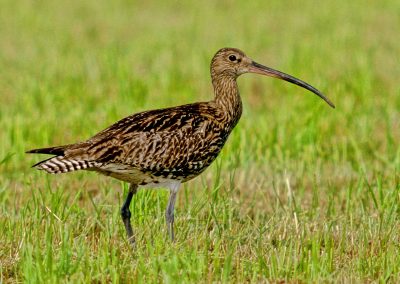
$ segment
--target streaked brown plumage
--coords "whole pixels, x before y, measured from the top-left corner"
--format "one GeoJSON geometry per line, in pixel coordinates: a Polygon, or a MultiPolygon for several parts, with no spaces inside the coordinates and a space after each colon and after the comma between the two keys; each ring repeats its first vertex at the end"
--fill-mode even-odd
{"type": "Polygon", "coordinates": [[[62,146],[32,150],[27,153],[39,153],[56,155],[51,158],[37,163],[34,167],[55,174],[84,169],[97,172],[130,183],[130,190],[121,211],[122,218],[124,222],[129,240],[134,243],[133,231],[131,227],[129,205],[133,195],[139,186],[161,186],[170,188],[171,193],[166,212],[169,235],[174,238],[173,225],[174,217],[173,213],[176,196],[180,183],[188,181],[203,172],[214,160],[218,155],[232,130],[239,120],[242,112],[242,104],[236,80],[238,76],[244,73],[256,73],[270,76],[285,80],[310,90],[326,101],[330,106],[334,107],[332,103],[316,89],[306,83],[284,73],[266,67],[254,62],[241,51],[233,48],[223,48],[216,53],[211,62],[211,74],[215,97],[213,101],[189,104],[180,106],[137,113],[123,119],[84,142],[62,146]]]}

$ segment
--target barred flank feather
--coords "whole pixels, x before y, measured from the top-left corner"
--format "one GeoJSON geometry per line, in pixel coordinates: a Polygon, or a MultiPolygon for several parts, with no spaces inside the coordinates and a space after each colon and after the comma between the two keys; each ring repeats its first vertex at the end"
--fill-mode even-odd
{"type": "Polygon", "coordinates": [[[83,160],[77,160],[69,158],[66,158],[62,156],[56,156],[38,163],[33,166],[34,167],[40,170],[43,170],[49,173],[54,174],[64,173],[78,170],[87,169],[95,166],[96,162],[90,162],[83,160]]]}

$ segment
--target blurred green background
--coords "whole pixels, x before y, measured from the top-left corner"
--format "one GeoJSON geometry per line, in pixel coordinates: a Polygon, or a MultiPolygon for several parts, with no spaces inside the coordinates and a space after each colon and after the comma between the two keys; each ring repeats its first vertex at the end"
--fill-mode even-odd
{"type": "Polygon", "coordinates": [[[328,281],[365,281],[398,282],[400,262],[399,236],[400,90],[398,79],[400,72],[400,2],[394,0],[378,1],[210,1],[0,1],[0,282],[127,282],[234,282],[285,281],[289,282],[328,281]],[[138,111],[212,99],[213,95],[209,72],[209,62],[216,51],[223,47],[238,47],[256,61],[303,79],[322,91],[336,104],[336,110],[331,109],[314,95],[288,83],[255,75],[244,75],[238,79],[244,105],[244,113],[217,162],[200,177],[184,186],[179,196],[176,215],[177,242],[172,244],[167,240],[163,214],[168,194],[163,191],[140,191],[133,201],[133,225],[137,228],[138,246],[133,252],[125,239],[119,212],[126,186],[116,181],[90,173],[51,176],[29,168],[43,157],[24,155],[25,151],[33,148],[72,143],[86,139],[121,118],[138,111]]]}

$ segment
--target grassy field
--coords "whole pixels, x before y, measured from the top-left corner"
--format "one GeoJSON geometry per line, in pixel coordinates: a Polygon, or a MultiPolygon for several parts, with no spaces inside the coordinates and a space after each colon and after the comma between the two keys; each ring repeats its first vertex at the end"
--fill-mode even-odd
{"type": "Polygon", "coordinates": [[[379,1],[264,1],[122,1],[19,1],[1,0],[0,21],[0,282],[58,283],[63,282],[139,282],[143,283],[278,282],[302,283],[311,282],[400,282],[400,86],[399,82],[400,66],[400,2],[395,0],[379,1]],[[244,114],[217,161],[200,177],[183,186],[176,207],[176,243],[171,243],[167,238],[164,215],[168,194],[165,190],[142,190],[136,195],[131,206],[138,243],[135,251],[129,247],[119,212],[128,185],[93,173],[81,172],[55,176],[32,170],[30,166],[46,156],[28,156],[23,152],[32,148],[71,143],[88,138],[122,117],[143,110],[212,99],[213,94],[209,74],[209,61],[218,49],[227,46],[241,48],[256,61],[304,79],[322,91],[336,103],[334,111],[310,92],[281,81],[254,75],[244,75],[238,80],[244,104],[244,114]]]}

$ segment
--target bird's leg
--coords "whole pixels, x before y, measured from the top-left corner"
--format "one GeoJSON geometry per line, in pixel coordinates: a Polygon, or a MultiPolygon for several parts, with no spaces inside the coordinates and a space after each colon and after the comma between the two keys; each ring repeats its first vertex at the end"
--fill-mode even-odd
{"type": "Polygon", "coordinates": [[[131,213],[129,209],[130,204],[133,196],[137,191],[137,185],[133,184],[130,184],[129,191],[125,201],[121,209],[121,215],[126,231],[129,242],[133,245],[135,244],[135,239],[134,237],[130,219],[131,217],[131,213]]]}
{"type": "Polygon", "coordinates": [[[178,190],[180,185],[180,181],[176,183],[172,184],[170,190],[170,195],[168,203],[166,210],[165,215],[167,226],[168,234],[173,242],[174,240],[174,208],[178,190]]]}
{"type": "Polygon", "coordinates": [[[165,215],[166,219],[167,227],[168,231],[168,235],[169,235],[172,241],[174,241],[174,207],[176,199],[177,193],[178,192],[174,191],[171,190],[169,199],[165,215]]]}

